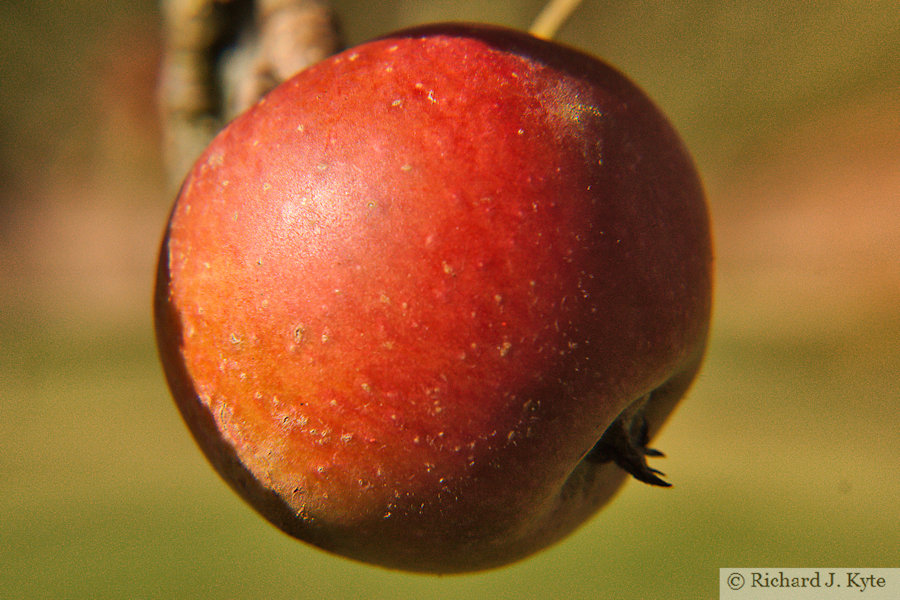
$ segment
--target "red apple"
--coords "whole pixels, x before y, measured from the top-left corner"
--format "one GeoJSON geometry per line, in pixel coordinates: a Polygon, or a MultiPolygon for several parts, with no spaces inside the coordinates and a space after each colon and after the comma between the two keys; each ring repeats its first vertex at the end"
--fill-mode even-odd
{"type": "Polygon", "coordinates": [[[452,573],[493,567],[520,559],[560,539],[597,511],[631,473],[649,483],[663,484],[644,459],[647,439],[656,432],[694,377],[704,351],[711,306],[711,242],[704,194],[691,160],[676,132],[644,93],[611,67],[578,51],[515,31],[484,26],[438,25],[392,34],[326,60],[281,85],[224,130],[197,161],[175,204],[162,248],[155,301],[156,327],[162,361],[176,402],[203,451],[225,480],[264,516],[288,534],[343,555],[393,568],[452,573]]]}

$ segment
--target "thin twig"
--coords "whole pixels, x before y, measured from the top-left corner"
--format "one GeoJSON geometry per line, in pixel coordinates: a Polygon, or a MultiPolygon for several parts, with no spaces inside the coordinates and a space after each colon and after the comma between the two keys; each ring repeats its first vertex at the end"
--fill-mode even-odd
{"type": "Polygon", "coordinates": [[[536,18],[529,30],[533,35],[547,39],[551,39],[555,36],[559,29],[568,19],[581,2],[581,0],[550,0],[536,18]]]}

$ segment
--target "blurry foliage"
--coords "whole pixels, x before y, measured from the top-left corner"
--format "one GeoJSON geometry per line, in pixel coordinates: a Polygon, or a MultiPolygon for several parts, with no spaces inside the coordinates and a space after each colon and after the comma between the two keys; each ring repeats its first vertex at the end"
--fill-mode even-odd
{"type": "Polygon", "coordinates": [[[37,171],[62,161],[76,163],[83,167],[90,164],[85,153],[101,115],[95,94],[98,78],[104,75],[102,67],[112,62],[108,52],[122,52],[122,60],[145,61],[137,52],[143,49],[125,44],[111,48],[105,44],[115,35],[124,36],[128,27],[142,35],[155,37],[156,5],[152,0],[142,0],[99,3],[87,1],[57,2],[30,2],[22,0],[8,0],[0,4],[0,26],[4,33],[0,38],[0,126],[3,137],[0,141],[0,163],[23,181],[40,175],[37,171]]]}

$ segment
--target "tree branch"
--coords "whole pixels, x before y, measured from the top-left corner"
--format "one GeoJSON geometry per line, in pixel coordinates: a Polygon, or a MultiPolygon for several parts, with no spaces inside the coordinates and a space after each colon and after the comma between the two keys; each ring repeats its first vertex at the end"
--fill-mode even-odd
{"type": "Polygon", "coordinates": [[[166,161],[170,185],[176,189],[198,156],[218,131],[229,121],[248,108],[272,88],[302,69],[338,51],[341,45],[335,17],[327,1],[321,0],[163,0],[165,45],[160,84],[160,107],[164,130],[166,161]]]}

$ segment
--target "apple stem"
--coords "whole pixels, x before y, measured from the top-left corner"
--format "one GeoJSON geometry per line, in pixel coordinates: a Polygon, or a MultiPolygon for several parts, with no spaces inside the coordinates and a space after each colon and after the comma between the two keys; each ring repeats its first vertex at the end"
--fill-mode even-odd
{"type": "Polygon", "coordinates": [[[536,36],[547,39],[551,39],[555,36],[559,29],[569,18],[581,2],[581,0],[550,0],[538,15],[529,29],[530,33],[536,36]]]}

